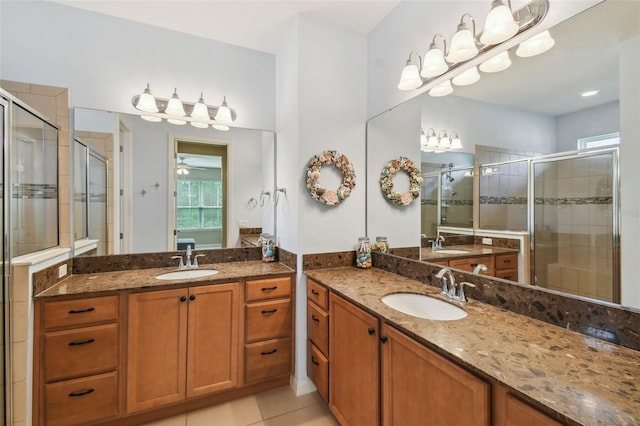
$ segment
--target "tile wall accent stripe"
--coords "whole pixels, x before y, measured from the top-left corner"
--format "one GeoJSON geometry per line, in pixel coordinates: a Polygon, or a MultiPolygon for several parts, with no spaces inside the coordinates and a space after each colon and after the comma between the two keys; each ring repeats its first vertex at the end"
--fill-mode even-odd
{"type": "Polygon", "coordinates": [[[356,261],[356,250],[351,251],[326,253],[308,254],[303,255],[303,271],[317,269],[323,269],[339,267],[351,266],[355,267],[356,261]]]}
{"type": "Polygon", "coordinates": [[[22,199],[57,199],[58,195],[58,186],[55,184],[17,184],[12,187],[12,197],[22,199]]]}
{"type": "Polygon", "coordinates": [[[72,270],[72,259],[68,259],[66,260],[51,266],[43,270],[33,273],[32,281],[34,292],[33,294],[38,294],[53,286],[64,279],[66,279],[72,270]],[[65,264],[67,265],[68,274],[58,279],[58,271],[60,266],[65,264]]]}
{"type": "Polygon", "coordinates": [[[420,205],[427,205],[436,206],[438,205],[438,201],[437,200],[429,199],[421,199],[420,205]]]}
{"type": "MultiPolygon", "coordinates": [[[[475,284],[477,288],[470,288],[465,292],[470,298],[554,325],[581,333],[585,335],[609,341],[634,350],[640,350],[640,310],[604,303],[596,303],[584,299],[571,297],[538,287],[515,283],[501,279],[478,276],[455,270],[456,282],[466,281],[475,284]]],[[[372,260],[374,267],[407,277],[440,288],[440,282],[435,276],[441,267],[423,262],[373,252],[372,260]]]]}
{"type": "Polygon", "coordinates": [[[535,204],[538,205],[605,205],[609,205],[613,203],[613,197],[595,197],[573,198],[544,198],[540,197],[535,199],[535,204]]]}
{"type": "Polygon", "coordinates": [[[527,205],[527,197],[516,197],[494,196],[480,196],[479,199],[480,204],[501,205],[527,205]]]}

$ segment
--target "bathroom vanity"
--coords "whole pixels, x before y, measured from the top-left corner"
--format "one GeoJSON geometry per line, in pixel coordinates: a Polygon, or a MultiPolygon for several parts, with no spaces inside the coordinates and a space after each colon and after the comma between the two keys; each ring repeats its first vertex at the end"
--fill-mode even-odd
{"type": "Polygon", "coordinates": [[[291,269],[279,263],[248,261],[205,265],[205,269],[216,269],[218,273],[206,277],[159,281],[156,277],[176,268],[158,268],[73,275],[39,294],[35,301],[34,362],[34,425],[138,424],[210,405],[287,384],[293,371],[295,279],[291,269]]]}

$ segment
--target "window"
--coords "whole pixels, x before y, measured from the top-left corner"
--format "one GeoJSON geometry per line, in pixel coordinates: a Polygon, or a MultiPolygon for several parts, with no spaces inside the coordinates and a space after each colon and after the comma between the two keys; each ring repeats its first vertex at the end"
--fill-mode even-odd
{"type": "Polygon", "coordinates": [[[186,179],[177,181],[177,206],[178,212],[177,223],[178,229],[214,229],[222,227],[222,180],[204,180],[186,179]]]}
{"type": "Polygon", "coordinates": [[[579,150],[597,148],[613,145],[620,145],[620,132],[615,132],[617,133],[613,133],[595,136],[583,138],[578,139],[577,147],[579,150]]]}

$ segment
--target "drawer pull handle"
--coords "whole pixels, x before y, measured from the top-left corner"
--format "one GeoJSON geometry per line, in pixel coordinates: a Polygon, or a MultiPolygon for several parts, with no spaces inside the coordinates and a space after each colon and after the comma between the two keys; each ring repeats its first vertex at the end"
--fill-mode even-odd
{"type": "Polygon", "coordinates": [[[507,259],[502,261],[505,263],[511,263],[511,260],[509,259],[507,259]]]}
{"type": "Polygon", "coordinates": [[[96,390],[92,388],[90,388],[85,390],[77,392],[72,392],[67,395],[70,397],[77,397],[90,394],[94,392],[96,390]]]}
{"type": "Polygon", "coordinates": [[[88,344],[95,342],[95,339],[92,338],[87,340],[81,341],[70,342],[68,345],[71,346],[78,346],[88,344]]]}
{"type": "Polygon", "coordinates": [[[479,265],[476,263],[471,263],[470,266],[475,267],[479,265]]]}
{"type": "Polygon", "coordinates": [[[95,311],[95,308],[91,307],[83,310],[71,310],[67,312],[70,314],[77,314],[86,313],[90,312],[95,311]]]}
{"type": "Polygon", "coordinates": [[[274,286],[272,287],[265,287],[261,288],[261,291],[265,292],[270,291],[276,290],[278,287],[279,286],[274,286]]]}
{"type": "Polygon", "coordinates": [[[312,314],[311,319],[316,322],[319,322],[319,319],[312,314]]]}
{"type": "Polygon", "coordinates": [[[311,360],[312,364],[317,365],[319,365],[319,362],[315,360],[315,358],[312,354],[311,360]]]}
{"type": "Polygon", "coordinates": [[[268,355],[273,354],[277,352],[277,349],[273,349],[273,350],[266,352],[261,352],[261,355],[268,355]]]}
{"type": "Polygon", "coordinates": [[[276,309],[266,310],[262,310],[261,313],[264,314],[272,314],[278,311],[277,307],[276,309]]]}
{"type": "Polygon", "coordinates": [[[311,292],[313,295],[318,296],[321,294],[317,291],[312,289],[311,292]]]}

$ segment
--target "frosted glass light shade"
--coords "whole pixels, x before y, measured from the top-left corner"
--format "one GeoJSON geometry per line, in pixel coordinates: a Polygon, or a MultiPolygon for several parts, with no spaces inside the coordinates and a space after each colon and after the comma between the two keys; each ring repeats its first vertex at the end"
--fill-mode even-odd
{"type": "Polygon", "coordinates": [[[422,85],[422,81],[420,77],[419,71],[417,66],[408,60],[402,71],[400,80],[397,86],[399,90],[412,90],[417,88],[422,85]]]}
{"type": "Polygon", "coordinates": [[[215,120],[221,123],[227,123],[229,124],[233,122],[231,111],[226,101],[226,97],[225,97],[222,104],[218,109],[215,116],[215,120]]]}
{"type": "Polygon", "coordinates": [[[462,146],[461,141],[456,132],[454,135],[452,136],[450,148],[452,150],[462,149],[462,146]]]}
{"type": "Polygon", "coordinates": [[[477,55],[479,51],[475,42],[474,36],[464,23],[458,26],[458,30],[454,35],[451,41],[451,46],[449,50],[449,54],[447,55],[446,60],[451,63],[459,63],[471,59],[477,55]]]}
{"type": "Polygon", "coordinates": [[[208,112],[208,108],[204,101],[202,94],[200,99],[194,106],[191,114],[191,118],[199,121],[191,121],[190,123],[193,127],[200,128],[207,128],[209,123],[203,122],[211,119],[208,112]]]}
{"type": "Polygon", "coordinates": [[[509,7],[501,2],[503,0],[493,0],[492,7],[486,19],[484,31],[480,37],[480,42],[485,45],[492,45],[500,43],[514,36],[519,31],[519,26],[515,21],[509,7]]]}
{"type": "Polygon", "coordinates": [[[159,117],[142,115],[140,117],[145,120],[151,122],[160,122],[163,120],[159,117]]]}
{"type": "Polygon", "coordinates": [[[187,121],[173,118],[168,118],[167,121],[168,122],[175,125],[184,125],[187,123],[185,122],[187,121]]]}
{"type": "Polygon", "coordinates": [[[480,75],[476,66],[471,68],[456,76],[452,80],[453,84],[459,86],[463,86],[470,85],[476,82],[480,79],[480,75]]]}
{"type": "Polygon", "coordinates": [[[212,124],[212,128],[222,131],[228,131],[229,129],[229,127],[224,125],[218,125],[212,124]]]}
{"type": "Polygon", "coordinates": [[[478,68],[483,72],[488,73],[492,73],[502,71],[508,68],[512,63],[508,51],[504,51],[497,55],[482,63],[478,68]]]}
{"type": "Polygon", "coordinates": [[[156,102],[155,97],[151,94],[149,84],[148,84],[144,91],[139,97],[137,102],[135,106],[138,110],[146,112],[152,112],[156,113],[159,112],[156,102]]]}
{"type": "Polygon", "coordinates": [[[555,40],[551,36],[548,30],[542,32],[521,43],[518,47],[516,51],[516,55],[520,57],[529,57],[541,54],[545,52],[551,48],[555,44],[555,40]]]}
{"type": "Polygon", "coordinates": [[[430,148],[434,148],[438,147],[438,140],[437,135],[436,137],[435,134],[428,138],[428,141],[427,146],[430,148]]]}
{"type": "Polygon", "coordinates": [[[425,78],[431,78],[439,76],[445,73],[449,68],[449,67],[445,60],[443,51],[433,45],[425,55],[423,66],[420,75],[425,78]]]}
{"type": "Polygon", "coordinates": [[[429,90],[429,95],[435,97],[439,97],[446,96],[452,93],[453,91],[450,80],[446,80],[446,81],[436,86],[429,90]]]}
{"type": "MultiPolygon", "coordinates": [[[[172,96],[169,100],[166,108],[164,112],[169,115],[183,117],[186,115],[185,112],[184,107],[181,101],[178,96],[177,91],[174,90],[174,94],[172,96]]],[[[170,120],[167,121],[171,122],[170,120]]]]}
{"type": "Polygon", "coordinates": [[[451,145],[451,142],[448,136],[448,135],[445,134],[445,135],[441,137],[439,143],[439,147],[442,149],[449,149],[451,145]]]}
{"type": "Polygon", "coordinates": [[[427,138],[424,132],[425,131],[422,131],[420,137],[420,143],[421,147],[426,147],[427,145],[427,138]]]}

